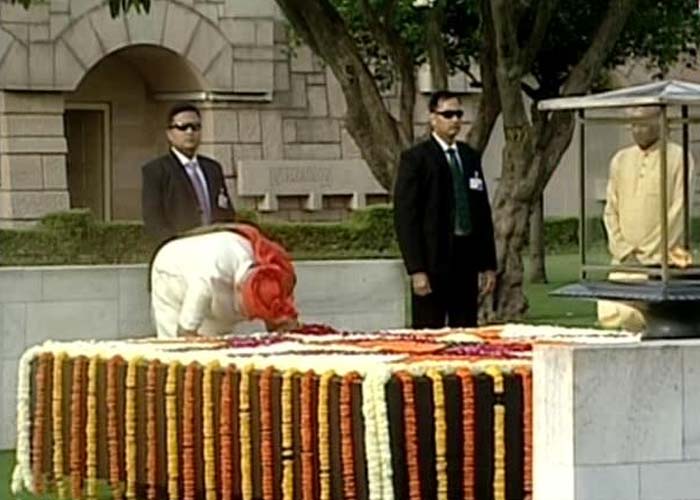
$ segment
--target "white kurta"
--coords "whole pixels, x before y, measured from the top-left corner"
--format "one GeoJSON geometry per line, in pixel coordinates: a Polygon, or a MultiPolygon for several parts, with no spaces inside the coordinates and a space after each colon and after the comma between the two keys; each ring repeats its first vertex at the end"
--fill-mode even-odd
{"type": "Polygon", "coordinates": [[[179,330],[194,330],[203,335],[217,335],[230,333],[235,324],[247,319],[241,314],[238,295],[235,291],[235,284],[240,282],[254,262],[252,248],[249,241],[243,237],[230,231],[222,231],[177,239],[165,244],[158,252],[153,262],[151,273],[152,287],[151,297],[158,338],[176,338],[179,330]]]}

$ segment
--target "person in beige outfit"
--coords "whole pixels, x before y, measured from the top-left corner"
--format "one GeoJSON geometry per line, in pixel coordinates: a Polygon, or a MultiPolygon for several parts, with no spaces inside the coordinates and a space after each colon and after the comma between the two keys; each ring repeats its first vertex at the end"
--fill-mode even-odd
{"type": "MultiPolygon", "coordinates": [[[[640,107],[632,110],[632,134],[635,144],[618,151],[611,160],[605,207],[603,217],[613,264],[646,265],[658,265],[662,259],[661,223],[659,216],[661,209],[660,183],[661,165],[659,107],[640,107]]],[[[668,250],[679,251],[683,244],[683,148],[676,143],[667,142],[668,250]]],[[[622,328],[633,331],[642,330],[645,325],[642,315],[635,308],[614,302],[600,301],[598,305],[598,317],[600,325],[606,328],[622,328]]],[[[609,275],[610,280],[626,281],[645,280],[647,274],[614,272],[609,275]]],[[[689,160],[689,179],[693,179],[693,160],[689,160]]]]}

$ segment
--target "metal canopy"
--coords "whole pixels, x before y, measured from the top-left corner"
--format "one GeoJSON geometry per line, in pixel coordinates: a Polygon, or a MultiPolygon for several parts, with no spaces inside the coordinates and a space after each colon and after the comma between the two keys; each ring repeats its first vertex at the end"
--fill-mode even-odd
{"type": "Polygon", "coordinates": [[[666,80],[590,95],[549,99],[539,102],[538,109],[543,110],[566,110],[622,107],[652,105],[700,105],[700,84],[676,80],[666,80]]]}

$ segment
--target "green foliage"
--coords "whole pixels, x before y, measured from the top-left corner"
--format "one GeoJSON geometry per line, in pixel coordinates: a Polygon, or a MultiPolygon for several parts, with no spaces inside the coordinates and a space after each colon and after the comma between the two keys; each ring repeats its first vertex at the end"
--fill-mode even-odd
{"type": "MultiPolygon", "coordinates": [[[[49,265],[116,264],[148,262],[155,248],[153,242],[146,237],[141,222],[97,222],[87,210],[72,210],[47,215],[32,229],[0,230],[0,265],[49,265]]],[[[393,211],[391,205],[375,205],[353,213],[349,221],[334,223],[280,223],[260,222],[255,212],[239,212],[239,219],[257,223],[264,233],[287,248],[296,259],[393,258],[400,257],[393,227],[393,211]]],[[[553,218],[545,221],[545,235],[547,250],[552,252],[575,251],[578,243],[578,224],[576,218],[553,218]]],[[[603,227],[598,219],[587,227],[603,227]]],[[[601,229],[596,238],[604,238],[601,229]]]]}

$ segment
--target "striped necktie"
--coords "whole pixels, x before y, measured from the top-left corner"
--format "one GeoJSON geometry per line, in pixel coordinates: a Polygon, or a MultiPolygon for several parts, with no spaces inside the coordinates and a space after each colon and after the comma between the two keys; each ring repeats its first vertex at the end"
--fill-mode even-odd
{"type": "Polygon", "coordinates": [[[203,183],[197,171],[198,167],[196,160],[193,160],[186,164],[186,170],[189,176],[197,198],[201,211],[201,220],[203,225],[208,225],[211,221],[211,212],[206,191],[206,187],[203,183]]]}
{"type": "Polygon", "coordinates": [[[455,234],[460,235],[468,235],[471,231],[471,219],[469,203],[464,174],[457,157],[457,151],[453,148],[447,148],[448,162],[452,175],[455,204],[455,234]]]}

